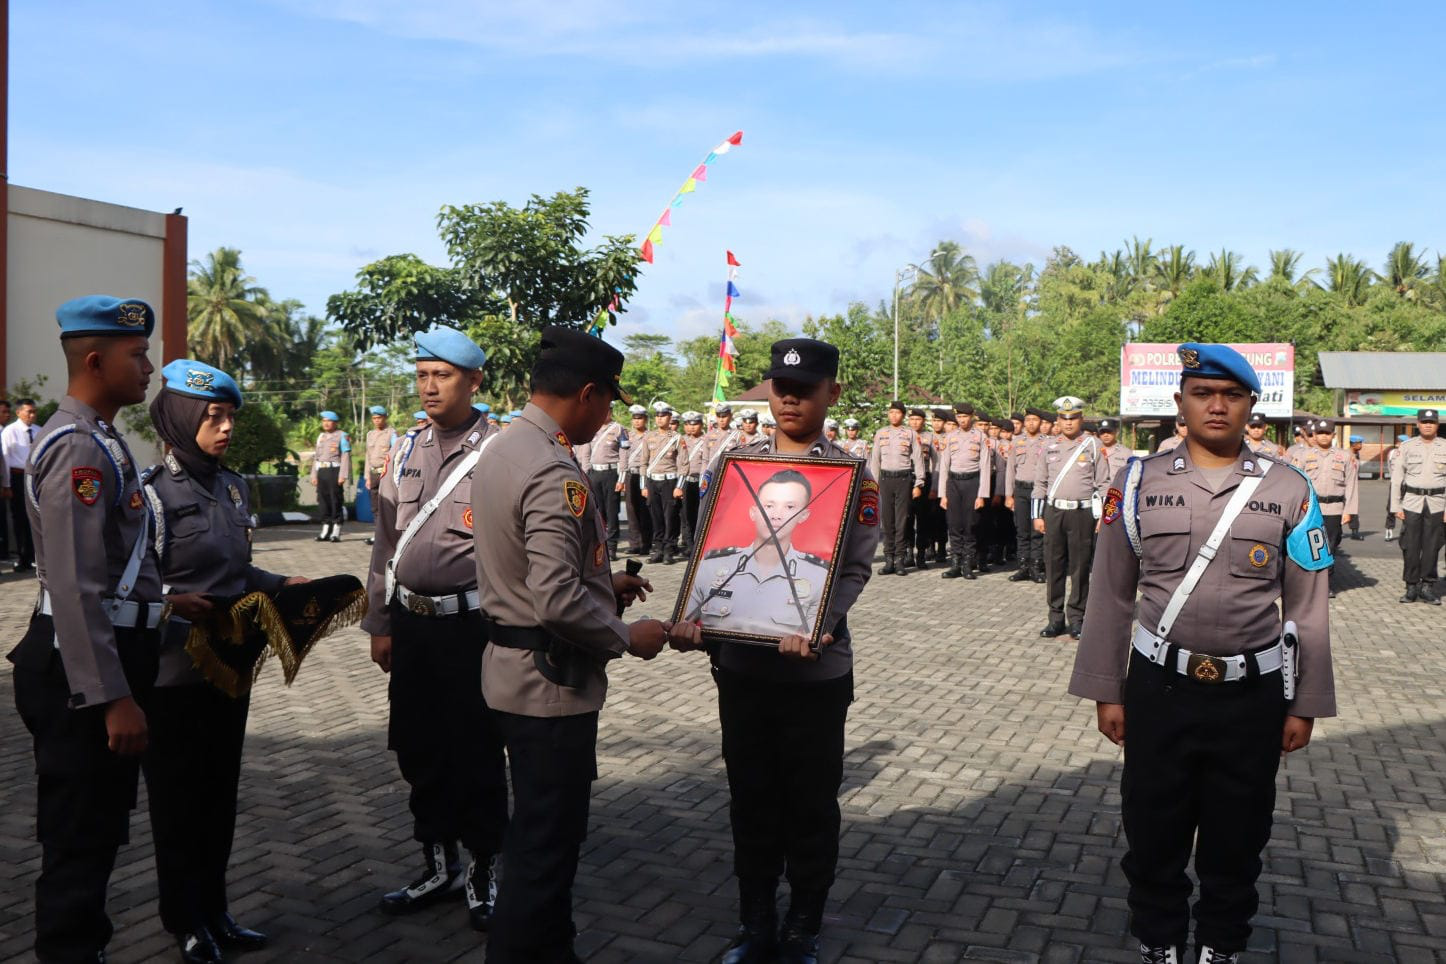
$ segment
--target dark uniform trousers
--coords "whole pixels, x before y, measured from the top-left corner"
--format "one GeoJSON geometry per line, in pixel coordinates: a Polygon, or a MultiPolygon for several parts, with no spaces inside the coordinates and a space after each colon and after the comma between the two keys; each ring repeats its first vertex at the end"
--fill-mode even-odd
{"type": "Polygon", "coordinates": [[[734,869],[742,891],[770,892],[781,874],[789,881],[795,910],[804,913],[816,933],[827,894],[834,880],[839,848],[840,814],[838,795],[842,779],[845,722],[853,694],[853,673],[817,683],[769,681],[714,666],[713,674],[718,694],[723,753],[730,791],[730,814],[734,843],[734,869]]]}
{"type": "Polygon", "coordinates": [[[976,550],[975,528],[978,522],[978,513],[974,506],[979,490],[979,471],[963,473],[950,472],[946,485],[946,492],[949,503],[947,514],[949,533],[949,551],[955,557],[966,556],[972,558],[976,550]]]}
{"type": "Polygon", "coordinates": [[[558,717],[532,717],[500,712],[496,713],[510,764],[515,805],[503,852],[502,880],[487,943],[488,964],[549,964],[572,961],[573,923],[571,897],[581,846],[586,836],[591,791],[596,775],[597,712],[558,717]]]}
{"type": "Polygon", "coordinates": [[[674,488],[680,484],[680,478],[660,480],[652,479],[647,480],[648,496],[646,500],[647,510],[651,519],[651,540],[650,547],[653,552],[672,551],[679,537],[681,500],[674,496],[674,488]]]}
{"type": "Polygon", "coordinates": [[[1258,902],[1256,882],[1262,868],[1261,854],[1270,837],[1282,732],[1286,711],[1280,672],[1254,676],[1237,683],[1204,684],[1161,668],[1133,652],[1125,685],[1124,706],[1129,728],[1122,782],[1122,821],[1129,849],[1122,863],[1129,885],[1132,933],[1145,945],[1185,945],[1188,932],[1192,886],[1186,873],[1193,847],[1200,894],[1194,908],[1196,943],[1227,952],[1244,951],[1258,902]]]}
{"type": "Polygon", "coordinates": [[[1017,557],[1020,567],[1043,568],[1043,546],[1044,536],[1034,530],[1031,516],[1033,483],[1016,483],[1013,495],[1015,502],[1013,511],[1017,557]]]}
{"type": "Polygon", "coordinates": [[[648,552],[652,544],[654,529],[649,501],[642,498],[640,476],[636,471],[628,474],[626,490],[631,549],[635,552],[648,552]]]}
{"type": "Polygon", "coordinates": [[[1094,536],[1095,522],[1090,507],[1066,510],[1047,504],[1044,510],[1046,530],[1043,536],[1043,547],[1049,615],[1052,623],[1067,622],[1070,626],[1082,623],[1087,602],[1094,536]],[[1069,579],[1068,596],[1066,600],[1066,575],[1069,579]]]}
{"type": "Polygon", "coordinates": [[[480,687],[482,657],[487,638],[483,616],[477,611],[442,617],[415,616],[395,602],[391,605],[392,657],[389,685],[390,716],[387,746],[396,753],[399,769],[411,789],[409,803],[414,819],[414,838],[423,843],[445,843],[459,839],[474,856],[484,859],[499,852],[508,821],[505,761],[497,715],[487,706],[480,687]]]}
{"type": "Polygon", "coordinates": [[[906,532],[912,495],[914,473],[909,470],[880,471],[879,485],[880,505],[879,509],[882,528],[883,553],[886,559],[902,559],[907,547],[906,532]]]}
{"type": "Polygon", "coordinates": [[[1002,494],[996,494],[995,498],[999,498],[999,504],[995,505],[993,497],[983,510],[987,532],[987,548],[992,562],[1004,563],[1015,547],[1014,517],[1012,511],[1004,506],[1002,494]]]}
{"type": "MultiPolygon", "coordinates": [[[[69,687],[59,651],[54,646],[54,623],[48,615],[32,615],[27,633],[8,657],[14,665],[15,707],[34,742],[38,786],[37,829],[43,852],[41,872],[36,882],[34,951],[41,962],[95,959],[114,932],[105,910],[107,886],[119,847],[129,840],[129,812],[136,805],[139,757],[123,757],[109,750],[103,706],[71,708],[69,687]]],[[[158,634],[154,631],[116,628],[117,649],[132,696],[144,712],[149,712],[151,688],[158,671],[158,634]]]]}
{"type": "Polygon", "coordinates": [[[317,488],[318,510],[323,523],[341,524],[343,520],[343,496],[340,481],[340,468],[335,466],[326,466],[317,468],[317,488]]]}
{"type": "Polygon", "coordinates": [[[616,491],[618,476],[617,468],[607,469],[589,469],[588,476],[594,503],[602,509],[607,526],[607,544],[610,552],[616,552],[620,535],[619,516],[621,494],[616,491]]]}
{"type": "MultiPolygon", "coordinates": [[[[226,876],[234,837],[240,769],[250,693],[233,698],[205,682],[155,688],[147,713],[150,746],[142,759],[156,856],[161,924],[171,933],[183,933],[227,911],[226,876]]],[[[175,624],[170,631],[188,631],[186,624],[175,624]]]]}
{"type": "MultiPolygon", "coordinates": [[[[1343,532],[1342,515],[1331,515],[1322,513],[1322,517],[1327,536],[1328,543],[1333,557],[1337,554],[1343,532]]],[[[1328,497],[1319,500],[1323,502],[1344,502],[1343,497],[1328,497]]],[[[1334,571],[1333,565],[1330,570],[1332,576],[1334,571]]]]}
{"type": "Polygon", "coordinates": [[[929,497],[934,490],[935,478],[932,474],[926,474],[924,484],[919,497],[910,500],[904,540],[904,550],[912,550],[922,560],[925,549],[933,546],[935,539],[934,525],[936,520],[934,512],[937,502],[929,497]]]}
{"type": "Polygon", "coordinates": [[[681,523],[682,544],[685,552],[691,552],[697,535],[697,523],[701,501],[699,480],[694,479],[690,481],[685,480],[682,484],[683,495],[681,505],[681,523]]]}
{"type": "Polygon", "coordinates": [[[10,502],[11,522],[9,536],[9,546],[17,554],[17,564],[23,566],[33,565],[34,559],[34,550],[29,517],[27,512],[23,471],[11,470],[10,477],[11,497],[10,502]]]}
{"type": "Polygon", "coordinates": [[[1424,581],[1434,583],[1438,577],[1437,557],[1441,550],[1446,533],[1440,514],[1432,512],[1408,512],[1405,515],[1400,536],[1404,561],[1404,582],[1411,586],[1424,581]]]}

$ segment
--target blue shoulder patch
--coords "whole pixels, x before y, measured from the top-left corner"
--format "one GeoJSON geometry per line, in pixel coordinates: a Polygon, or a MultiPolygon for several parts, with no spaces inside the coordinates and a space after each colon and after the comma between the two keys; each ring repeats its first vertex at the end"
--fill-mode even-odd
{"type": "Polygon", "coordinates": [[[1305,479],[1308,494],[1306,510],[1302,518],[1288,534],[1286,540],[1287,556],[1305,571],[1318,571],[1329,568],[1334,562],[1315,491],[1309,479],[1301,469],[1290,463],[1280,462],[1305,479]]]}

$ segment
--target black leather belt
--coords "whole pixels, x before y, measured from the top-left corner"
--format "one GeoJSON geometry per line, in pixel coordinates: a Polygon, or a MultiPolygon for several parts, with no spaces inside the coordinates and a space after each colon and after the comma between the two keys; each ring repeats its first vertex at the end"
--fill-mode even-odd
{"type": "Polygon", "coordinates": [[[953,480],[968,481],[977,480],[980,476],[980,472],[977,470],[970,472],[949,472],[949,478],[953,480]]]}
{"type": "Polygon", "coordinates": [[[487,616],[488,642],[507,648],[535,651],[546,651],[553,641],[552,637],[539,627],[516,627],[504,625],[487,616]]]}
{"type": "Polygon", "coordinates": [[[1415,495],[1432,496],[1446,494],[1446,487],[1440,487],[1428,489],[1403,484],[1403,488],[1406,493],[1415,495]]]}
{"type": "Polygon", "coordinates": [[[883,470],[879,473],[881,478],[897,479],[898,478],[912,478],[915,474],[910,470],[906,469],[904,470],[883,470]]]}
{"type": "Polygon", "coordinates": [[[1022,492],[1032,493],[1034,482],[1032,481],[1022,481],[1016,480],[1015,485],[1016,492],[1022,492]]]}
{"type": "Polygon", "coordinates": [[[1328,504],[1345,503],[1345,497],[1338,495],[1336,496],[1318,496],[1318,502],[1321,504],[1328,504]]]}

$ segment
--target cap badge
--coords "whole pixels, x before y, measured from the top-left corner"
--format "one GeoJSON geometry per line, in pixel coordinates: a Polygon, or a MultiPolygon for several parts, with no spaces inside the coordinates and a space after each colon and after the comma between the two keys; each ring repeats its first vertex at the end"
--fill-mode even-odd
{"type": "Polygon", "coordinates": [[[1191,369],[1195,369],[1200,367],[1200,363],[1198,350],[1194,349],[1180,349],[1178,354],[1183,367],[1191,369]]]}
{"type": "Polygon", "coordinates": [[[126,327],[143,327],[146,322],[146,306],[138,303],[125,303],[118,306],[117,323],[126,327]]]}
{"type": "Polygon", "coordinates": [[[801,355],[794,349],[790,349],[784,356],[783,363],[788,366],[798,366],[801,362],[801,355]]]}
{"type": "Polygon", "coordinates": [[[191,369],[186,369],[185,387],[189,388],[210,390],[214,389],[215,373],[191,369]]]}

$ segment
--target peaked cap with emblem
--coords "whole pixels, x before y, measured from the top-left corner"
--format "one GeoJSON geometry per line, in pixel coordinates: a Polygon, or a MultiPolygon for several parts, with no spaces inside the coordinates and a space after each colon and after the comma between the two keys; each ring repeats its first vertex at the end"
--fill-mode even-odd
{"type": "Polygon", "coordinates": [[[837,429],[839,428],[839,424],[837,420],[831,417],[825,419],[824,426],[826,429],[830,428],[837,429]]]}
{"type": "Polygon", "coordinates": [[[631,404],[628,409],[630,416],[634,417],[647,415],[647,409],[640,404],[631,404]]]}
{"type": "Polygon", "coordinates": [[[652,403],[652,410],[655,415],[673,414],[674,410],[669,403],[662,401],[656,401],[652,403]]]}
{"type": "Polygon", "coordinates": [[[1334,423],[1329,419],[1321,418],[1316,420],[1313,424],[1312,430],[1313,434],[1333,433],[1334,423]]]}
{"type": "Polygon", "coordinates": [[[155,312],[149,304],[138,299],[124,299],[106,295],[89,295],[68,301],[60,305],[56,312],[61,338],[88,336],[137,336],[150,337],[155,327],[155,312]]]}
{"type": "Polygon", "coordinates": [[[732,414],[732,410],[730,405],[726,403],[719,403],[713,406],[713,410],[714,414],[719,416],[732,414]]]}
{"type": "Polygon", "coordinates": [[[193,360],[179,359],[166,364],[162,370],[165,390],[175,394],[202,399],[212,402],[227,402],[233,404],[238,411],[242,405],[242,396],[238,385],[228,374],[212,366],[193,360]]]}
{"type": "Polygon", "coordinates": [[[896,410],[902,412],[906,412],[906,405],[900,400],[895,399],[891,401],[887,408],[890,410],[896,410]]]}
{"type": "Polygon", "coordinates": [[[838,371],[839,351],[835,346],[819,340],[807,338],[793,338],[777,341],[771,347],[771,366],[763,375],[764,379],[783,378],[809,384],[814,384],[836,377],[838,371]]]}
{"type": "Polygon", "coordinates": [[[1255,395],[1262,393],[1258,375],[1245,357],[1229,345],[1209,343],[1183,343],[1176,350],[1182,366],[1181,378],[1192,377],[1233,380],[1248,388],[1255,395]]]}
{"type": "Polygon", "coordinates": [[[684,423],[693,423],[702,424],[703,418],[701,413],[693,410],[689,410],[682,413],[681,418],[684,423]]]}
{"type": "Polygon", "coordinates": [[[931,410],[932,418],[947,421],[951,420],[952,414],[948,408],[936,407],[931,410]]]}
{"type": "Polygon", "coordinates": [[[539,360],[557,364],[581,375],[598,384],[609,386],[616,398],[631,406],[633,399],[621,386],[618,380],[624,365],[624,355],[600,338],[588,334],[580,329],[561,325],[548,325],[541,333],[539,360]]]}
{"type": "Polygon", "coordinates": [[[753,409],[749,408],[750,409],[743,409],[740,413],[740,419],[745,422],[750,421],[757,422],[759,419],[758,413],[753,409]]]}
{"type": "Polygon", "coordinates": [[[1117,434],[1120,426],[1118,418],[1102,418],[1098,421],[1097,430],[1100,433],[1112,433],[1117,434]]]}
{"type": "Polygon", "coordinates": [[[853,429],[860,428],[861,424],[858,419],[851,417],[844,419],[843,426],[847,429],[853,429]]]}
{"type": "Polygon", "coordinates": [[[1434,423],[1439,423],[1439,414],[1437,409],[1431,408],[1418,410],[1417,417],[1417,422],[1434,423]]]}
{"type": "Polygon", "coordinates": [[[414,335],[415,361],[442,361],[464,370],[476,370],[485,367],[486,353],[461,331],[443,325],[435,325],[428,330],[414,335]]]}
{"type": "Polygon", "coordinates": [[[1057,415],[1071,418],[1082,416],[1084,405],[1084,401],[1078,397],[1066,395],[1055,399],[1053,403],[1057,415]]]}
{"type": "Polygon", "coordinates": [[[1267,419],[1263,412],[1253,412],[1249,418],[1247,424],[1251,426],[1265,426],[1267,423],[1267,419]]]}

